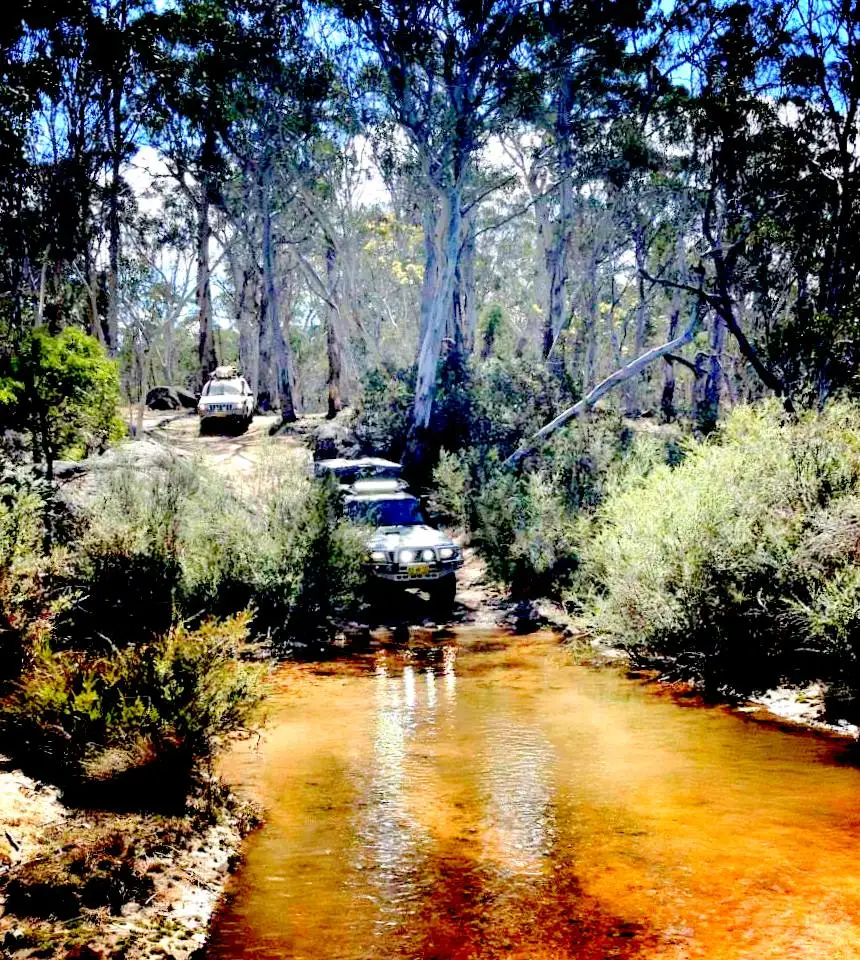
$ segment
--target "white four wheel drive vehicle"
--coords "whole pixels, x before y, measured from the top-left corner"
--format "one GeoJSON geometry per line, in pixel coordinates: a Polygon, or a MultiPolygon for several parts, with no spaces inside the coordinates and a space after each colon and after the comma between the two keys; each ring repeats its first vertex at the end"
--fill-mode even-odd
{"type": "Polygon", "coordinates": [[[456,592],[455,570],[463,564],[461,550],[448,535],[426,524],[417,498],[403,490],[403,482],[396,479],[367,479],[354,482],[345,497],[346,516],[354,522],[369,525],[374,529],[368,536],[368,561],[377,592],[386,583],[426,590],[435,603],[447,610],[453,605],[456,592]]]}
{"type": "Polygon", "coordinates": [[[204,386],[197,408],[200,419],[201,434],[214,425],[219,424],[245,430],[251,422],[255,405],[255,399],[249,386],[245,379],[237,374],[234,368],[229,366],[216,367],[210,379],[204,386]]]}

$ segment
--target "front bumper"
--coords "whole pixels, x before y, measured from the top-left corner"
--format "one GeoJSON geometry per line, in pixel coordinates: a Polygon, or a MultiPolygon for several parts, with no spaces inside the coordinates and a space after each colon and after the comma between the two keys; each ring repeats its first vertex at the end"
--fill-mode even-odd
{"type": "Polygon", "coordinates": [[[369,569],[373,577],[391,582],[419,586],[423,583],[433,582],[454,575],[455,571],[463,564],[462,557],[454,560],[438,562],[432,565],[427,573],[415,574],[410,574],[403,565],[374,563],[369,565],[369,569]]]}
{"type": "Polygon", "coordinates": [[[216,409],[212,410],[208,409],[204,411],[197,411],[202,420],[219,419],[245,419],[250,415],[240,409],[216,409]]]}

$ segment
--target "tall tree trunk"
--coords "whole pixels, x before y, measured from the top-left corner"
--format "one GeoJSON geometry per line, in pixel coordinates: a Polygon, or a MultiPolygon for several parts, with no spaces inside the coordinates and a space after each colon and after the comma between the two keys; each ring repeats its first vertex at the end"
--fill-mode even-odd
{"type": "Polygon", "coordinates": [[[294,398],[292,360],[290,348],[285,338],[279,315],[276,276],[276,261],[272,231],[271,198],[271,169],[266,169],[261,183],[262,216],[263,276],[264,285],[265,323],[267,338],[271,348],[269,359],[273,364],[278,403],[283,421],[290,422],[297,420],[294,398]]]}
{"type": "Polygon", "coordinates": [[[462,227],[463,238],[461,243],[455,275],[455,286],[452,307],[452,329],[450,334],[460,354],[468,355],[474,349],[477,329],[477,315],[475,299],[475,275],[474,268],[475,246],[475,234],[474,215],[471,211],[463,220],[462,227]]]}
{"type": "Polygon", "coordinates": [[[198,358],[199,364],[198,385],[202,386],[217,365],[217,359],[214,340],[211,292],[210,249],[211,226],[209,219],[210,198],[207,177],[203,179],[198,209],[197,242],[197,279],[196,298],[198,310],[199,333],[198,340],[198,358]]]}
{"type": "Polygon", "coordinates": [[[328,292],[328,302],[326,306],[326,324],[328,367],[327,390],[327,418],[334,418],[343,408],[345,404],[343,392],[343,344],[341,328],[342,319],[339,307],[339,270],[337,248],[329,236],[326,241],[326,273],[328,292]]]}
{"type": "MultiPolygon", "coordinates": [[[[419,348],[417,377],[413,413],[413,431],[414,443],[418,442],[417,435],[428,428],[433,405],[438,364],[441,353],[442,343],[452,306],[461,239],[461,188],[457,183],[447,191],[444,197],[442,214],[443,220],[441,234],[444,243],[439,251],[438,287],[427,309],[427,325],[419,348]]],[[[413,448],[412,453],[419,452],[413,448]]]]}
{"type": "MultiPolygon", "coordinates": [[[[675,398],[676,379],[675,374],[674,359],[667,354],[664,358],[664,373],[660,407],[662,420],[667,423],[674,421],[676,417],[675,398]]],[[[679,296],[675,293],[670,314],[668,334],[667,340],[673,340],[676,334],[680,315],[679,296]]]]}
{"type": "Polygon", "coordinates": [[[105,332],[105,342],[110,355],[115,356],[118,349],[119,277],[121,232],[120,215],[120,174],[122,155],[122,101],[123,89],[121,80],[116,78],[111,96],[111,122],[113,139],[111,161],[110,181],[108,195],[108,266],[107,289],[107,328],[105,332]]]}
{"type": "Polygon", "coordinates": [[[426,204],[423,213],[424,245],[425,255],[420,304],[419,331],[419,349],[424,340],[430,322],[439,284],[439,259],[441,218],[436,201],[426,204]]]}
{"type": "Polygon", "coordinates": [[[723,375],[722,362],[725,340],[726,325],[722,316],[719,311],[713,311],[710,338],[710,354],[707,365],[702,401],[697,410],[696,417],[699,425],[707,429],[712,429],[718,421],[720,412],[723,375]]]}
{"type": "Polygon", "coordinates": [[[259,274],[258,265],[250,261],[246,250],[239,249],[239,245],[234,245],[230,258],[235,296],[235,316],[237,328],[239,332],[239,354],[242,373],[255,396],[259,393],[260,331],[257,297],[259,274]]]}
{"type": "MultiPolygon", "coordinates": [[[[646,258],[645,231],[641,221],[633,229],[634,252],[638,275],[637,285],[638,289],[638,296],[635,311],[634,330],[635,350],[636,356],[644,352],[647,336],[647,305],[644,274],[646,266],[646,258]]],[[[644,383],[645,372],[639,380],[628,381],[625,402],[628,415],[633,416],[637,415],[641,412],[642,404],[642,390],[644,383]]]]}
{"type": "Polygon", "coordinates": [[[558,152],[558,166],[559,214],[552,240],[547,246],[545,254],[546,282],[548,301],[544,322],[543,339],[543,357],[548,360],[557,335],[567,323],[566,308],[566,294],[569,269],[568,258],[573,226],[573,187],[572,180],[574,165],[571,124],[571,115],[574,99],[573,81],[570,73],[565,73],[559,86],[557,98],[555,133],[558,152]]]}

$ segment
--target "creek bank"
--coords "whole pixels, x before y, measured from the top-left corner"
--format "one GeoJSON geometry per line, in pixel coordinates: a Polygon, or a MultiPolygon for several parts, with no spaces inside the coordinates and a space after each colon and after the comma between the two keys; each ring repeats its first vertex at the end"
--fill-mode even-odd
{"type": "Polygon", "coordinates": [[[242,840],[256,821],[249,807],[229,802],[215,820],[193,815],[174,817],[147,814],[73,810],[64,805],[59,791],[7,766],[0,773],[0,951],[11,960],[30,960],[37,957],[57,960],[147,960],[151,958],[186,960],[202,955],[212,915],[238,857],[242,840]]]}

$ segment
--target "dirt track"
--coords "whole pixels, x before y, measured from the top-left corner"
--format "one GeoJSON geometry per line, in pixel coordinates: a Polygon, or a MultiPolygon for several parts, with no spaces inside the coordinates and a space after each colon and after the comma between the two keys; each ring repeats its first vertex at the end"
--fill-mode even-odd
{"type": "Polygon", "coordinates": [[[249,477],[259,468],[267,453],[276,451],[280,454],[287,451],[294,453],[298,461],[310,460],[310,453],[306,438],[322,420],[322,415],[309,415],[271,437],[270,432],[279,422],[276,416],[255,416],[247,431],[240,434],[225,432],[218,434],[201,435],[199,418],[193,413],[176,414],[147,412],[143,421],[144,434],[180,452],[200,457],[221,475],[234,480],[249,477]]]}

